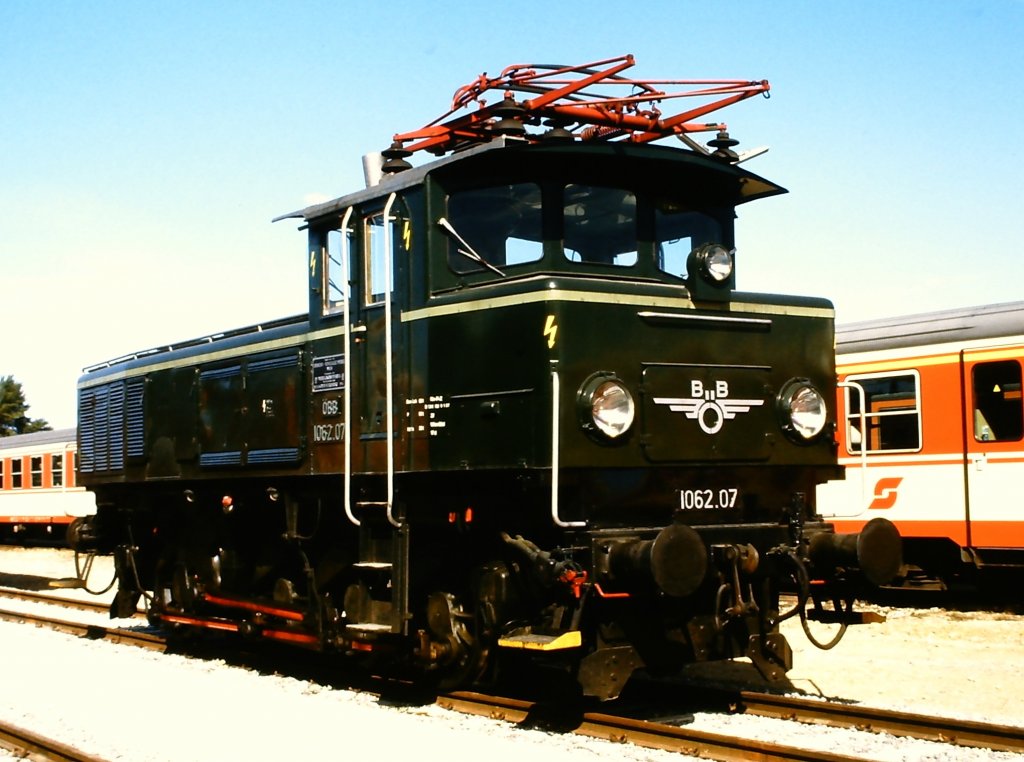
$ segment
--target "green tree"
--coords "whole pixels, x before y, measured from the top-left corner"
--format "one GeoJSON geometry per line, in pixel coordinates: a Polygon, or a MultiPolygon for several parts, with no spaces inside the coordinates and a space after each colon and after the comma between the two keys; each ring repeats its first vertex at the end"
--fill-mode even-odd
{"type": "Polygon", "coordinates": [[[50,430],[51,428],[45,419],[33,419],[27,416],[27,412],[30,406],[26,403],[21,384],[11,376],[0,376],[0,437],[4,437],[19,434],[50,430]]]}

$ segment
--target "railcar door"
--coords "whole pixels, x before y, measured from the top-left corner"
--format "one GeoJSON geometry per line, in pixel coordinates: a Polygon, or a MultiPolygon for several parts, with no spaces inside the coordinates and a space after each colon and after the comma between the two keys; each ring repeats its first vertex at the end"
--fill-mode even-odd
{"type": "Polygon", "coordinates": [[[1022,370],[1021,359],[1024,355],[1024,346],[986,350],[966,351],[961,354],[964,383],[964,408],[965,476],[968,504],[969,526],[968,544],[974,548],[1024,548],[1024,498],[1021,494],[1020,486],[1024,470],[1024,399],[1022,395],[1022,370]]]}

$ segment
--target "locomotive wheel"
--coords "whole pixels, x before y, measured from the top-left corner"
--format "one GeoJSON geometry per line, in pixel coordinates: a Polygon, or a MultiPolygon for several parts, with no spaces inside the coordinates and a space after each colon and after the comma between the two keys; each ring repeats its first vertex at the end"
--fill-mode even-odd
{"type": "Polygon", "coordinates": [[[477,682],[485,673],[489,665],[490,649],[479,636],[478,618],[475,614],[466,610],[452,595],[445,593],[433,593],[427,601],[427,620],[430,633],[434,640],[445,644],[447,657],[441,660],[436,676],[438,689],[451,690],[477,682]]]}

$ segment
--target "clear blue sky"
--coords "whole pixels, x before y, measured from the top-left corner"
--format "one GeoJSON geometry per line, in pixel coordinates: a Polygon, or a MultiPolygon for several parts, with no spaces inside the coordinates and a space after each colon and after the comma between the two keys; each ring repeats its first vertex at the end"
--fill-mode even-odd
{"type": "Polygon", "coordinates": [[[684,0],[544,3],[418,2],[137,2],[0,0],[0,375],[13,374],[24,386],[33,415],[64,427],[75,423],[75,382],[83,366],[142,348],[304,311],[304,238],[292,221],[270,225],[273,216],[362,187],[361,154],[386,147],[393,133],[415,129],[446,110],[456,87],[512,63],[583,63],[632,52],[637,77],[769,79],[772,99],[753,99],[720,113],[744,149],[767,145],[772,150],[747,166],[790,189],[790,194],[740,207],[738,277],[741,289],[821,295],[835,301],[839,321],[1024,298],[1021,126],[1024,122],[1024,4],[1019,0],[691,3],[684,0]]]}

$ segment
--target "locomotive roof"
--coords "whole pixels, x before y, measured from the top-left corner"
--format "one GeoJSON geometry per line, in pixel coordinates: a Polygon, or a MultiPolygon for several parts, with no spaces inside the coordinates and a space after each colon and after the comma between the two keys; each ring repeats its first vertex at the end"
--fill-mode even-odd
{"type": "Polygon", "coordinates": [[[76,441],[76,428],[65,428],[60,429],[35,432],[4,437],[0,437],[0,449],[9,449],[29,446],[51,444],[63,442],[76,441]]]}
{"type": "Polygon", "coordinates": [[[837,326],[836,339],[838,354],[850,354],[855,352],[917,346],[991,338],[1024,334],[1024,302],[1010,302],[997,304],[962,308],[863,321],[837,326]]]}
{"type": "Polygon", "coordinates": [[[721,180],[720,188],[730,187],[731,203],[738,204],[767,196],[788,192],[783,187],[731,163],[691,150],[662,145],[617,143],[528,144],[514,138],[499,136],[490,141],[440,158],[429,163],[387,176],[379,183],[329,201],[313,205],[278,216],[273,222],[289,219],[313,220],[341,212],[346,208],[421,184],[427,175],[439,171],[458,171],[459,164],[470,166],[485,155],[497,160],[506,157],[510,168],[520,167],[524,157],[530,155],[553,162],[559,157],[587,157],[588,161],[602,157],[669,161],[721,180]]]}
{"type": "Polygon", "coordinates": [[[504,137],[497,137],[492,142],[470,148],[462,152],[443,157],[424,165],[390,175],[385,175],[380,182],[353,193],[348,194],[333,200],[313,205],[275,217],[271,222],[276,222],[287,219],[314,219],[371,199],[420,184],[427,173],[454,161],[459,161],[469,156],[505,147],[509,141],[504,137]]]}

